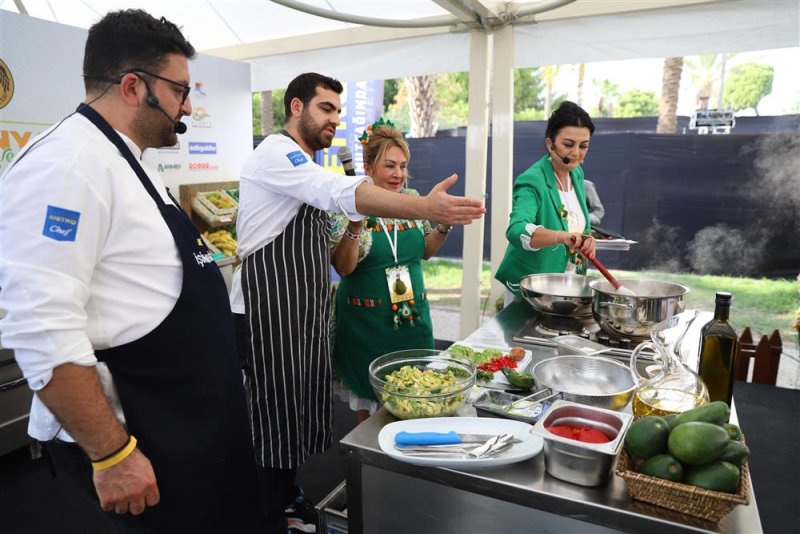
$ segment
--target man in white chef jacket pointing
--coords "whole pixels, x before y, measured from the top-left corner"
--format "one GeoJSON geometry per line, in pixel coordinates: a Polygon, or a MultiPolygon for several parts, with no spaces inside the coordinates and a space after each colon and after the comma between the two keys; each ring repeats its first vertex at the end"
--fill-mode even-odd
{"type": "Polygon", "coordinates": [[[482,201],[447,195],[447,189],[457,181],[455,174],[439,183],[424,197],[394,193],[373,185],[369,177],[339,175],[314,163],[313,152],[330,146],[340,121],[342,83],[314,72],[298,75],[287,87],[284,102],[287,120],[281,133],[268,136],[246,161],[241,174],[239,214],[237,224],[239,255],[243,258],[242,279],[247,327],[252,423],[257,462],[260,466],[268,532],[286,533],[285,509],[298,494],[294,484],[297,468],[312,454],[321,452],[330,446],[332,430],[332,385],[329,335],[330,315],[330,266],[328,209],[342,213],[357,221],[368,215],[414,219],[428,219],[447,224],[468,224],[484,214],[482,201]]]}

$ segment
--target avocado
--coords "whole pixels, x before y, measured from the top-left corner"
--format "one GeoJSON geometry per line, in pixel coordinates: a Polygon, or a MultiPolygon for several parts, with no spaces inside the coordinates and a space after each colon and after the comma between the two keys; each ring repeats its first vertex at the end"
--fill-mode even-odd
{"type": "Polygon", "coordinates": [[[722,425],[728,422],[730,415],[730,408],[724,401],[715,401],[710,403],[702,405],[682,413],[677,416],[672,427],[674,428],[685,423],[698,421],[705,422],[717,425],[722,425]]]}
{"type": "Polygon", "coordinates": [[[528,372],[522,372],[506,367],[501,370],[511,385],[521,389],[528,390],[532,388],[535,384],[534,377],[528,372]]]}
{"type": "Polygon", "coordinates": [[[702,465],[717,459],[730,440],[728,432],[720,426],[711,423],[694,421],[681,424],[677,426],[670,432],[668,440],[668,448],[670,453],[681,462],[691,465],[702,465]]]}
{"type": "Polygon", "coordinates": [[[669,424],[662,418],[657,416],[647,416],[639,419],[630,426],[625,437],[625,450],[632,456],[647,460],[652,457],[667,452],[667,441],[670,434],[669,424]]]}
{"type": "Polygon", "coordinates": [[[722,425],[722,427],[727,430],[730,436],[730,439],[737,441],[743,441],[743,434],[739,426],[731,423],[727,423],[722,425]]]}
{"type": "Polygon", "coordinates": [[[740,472],[739,468],[730,463],[722,461],[716,461],[705,465],[688,468],[683,481],[684,483],[704,488],[709,490],[730,493],[735,493],[739,487],[740,477],[740,472]]]}
{"type": "Polygon", "coordinates": [[[674,428],[676,419],[678,414],[668,414],[661,417],[669,424],[670,428],[670,429],[674,428]]]}
{"type": "Polygon", "coordinates": [[[740,467],[746,462],[750,454],[749,448],[744,444],[738,441],[730,440],[726,445],[718,459],[720,461],[727,462],[740,467]]]}
{"type": "Polygon", "coordinates": [[[681,481],[683,477],[683,468],[679,461],[669,454],[659,454],[648,459],[643,466],[641,472],[644,474],[677,482],[681,481]]]}

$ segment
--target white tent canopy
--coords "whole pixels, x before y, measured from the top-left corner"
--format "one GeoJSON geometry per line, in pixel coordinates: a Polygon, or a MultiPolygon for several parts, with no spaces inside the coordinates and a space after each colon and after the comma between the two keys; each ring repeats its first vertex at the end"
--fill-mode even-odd
{"type": "MultiPolygon", "coordinates": [[[[470,71],[469,116],[466,145],[466,195],[480,198],[485,192],[490,108],[494,135],[492,162],[492,268],[497,269],[505,246],[505,226],[511,206],[513,131],[513,68],[641,58],[655,58],[793,47],[800,46],[800,2],[796,0],[551,0],[510,2],[486,0],[275,0],[186,0],[129,2],[113,0],[0,0],[0,9],[26,12],[31,16],[86,28],[109,11],[135,6],[179,24],[190,41],[203,53],[250,62],[253,92],[281,88],[300,72],[317,71],[347,82],[457,71],[470,71]],[[285,7],[292,4],[306,11],[325,12],[331,19],[285,7]],[[381,26],[364,26],[366,19],[385,19],[381,26]]],[[[465,336],[478,326],[483,220],[465,228],[461,331],[465,336]]]]}
{"type": "MultiPolygon", "coordinates": [[[[344,81],[361,81],[367,72],[371,80],[469,70],[469,36],[467,25],[414,28],[369,27],[310,15],[266,0],[173,0],[169,1],[71,0],[0,0],[0,9],[18,12],[20,5],[32,16],[86,29],[108,11],[136,7],[177,22],[198,50],[213,55],[251,62],[253,91],[283,88],[296,73],[312,70],[327,73],[344,81]]],[[[536,22],[514,23],[514,68],[554,64],[568,64],[638,58],[679,56],[800,46],[800,3],[796,0],[728,0],[724,1],[690,0],[631,1],[619,0],[578,0],[533,17],[536,22]]],[[[303,4],[348,15],[401,21],[455,18],[444,6],[463,3],[475,9],[481,4],[497,11],[527,10],[548,2],[469,2],[418,0],[302,0],[303,4]]]]}

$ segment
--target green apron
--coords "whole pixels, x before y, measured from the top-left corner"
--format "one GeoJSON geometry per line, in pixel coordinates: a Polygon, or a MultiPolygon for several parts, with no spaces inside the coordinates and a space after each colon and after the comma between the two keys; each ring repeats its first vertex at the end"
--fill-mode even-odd
{"type": "MultiPolygon", "coordinates": [[[[434,348],[434,342],[430,312],[424,285],[421,262],[425,247],[425,239],[419,222],[398,220],[397,242],[398,264],[408,266],[414,294],[413,307],[420,313],[411,320],[404,318],[399,321],[399,327],[395,329],[396,312],[392,309],[385,269],[394,266],[394,259],[388,239],[378,218],[377,226],[364,230],[372,233],[372,245],[367,256],[359,263],[351,274],[342,278],[336,293],[335,336],[334,362],[336,375],[345,387],[360,398],[377,400],[368,379],[368,367],[375,358],[387,353],[407,349],[434,348]]],[[[393,219],[386,219],[390,235],[394,239],[393,219]]]]}

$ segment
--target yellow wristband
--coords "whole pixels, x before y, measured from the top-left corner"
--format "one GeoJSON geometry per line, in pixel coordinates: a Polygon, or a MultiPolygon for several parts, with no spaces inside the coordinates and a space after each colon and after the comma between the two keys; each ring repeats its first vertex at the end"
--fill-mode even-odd
{"type": "Polygon", "coordinates": [[[100,461],[92,461],[92,467],[94,471],[100,471],[111,467],[121,462],[129,456],[135,449],[137,445],[137,441],[135,437],[131,435],[127,444],[119,451],[111,456],[100,461]]]}

